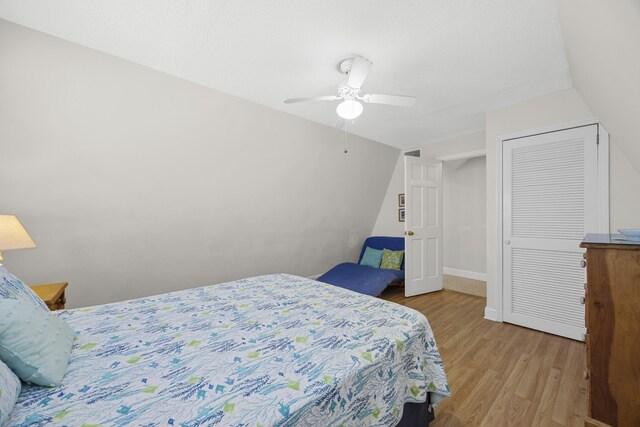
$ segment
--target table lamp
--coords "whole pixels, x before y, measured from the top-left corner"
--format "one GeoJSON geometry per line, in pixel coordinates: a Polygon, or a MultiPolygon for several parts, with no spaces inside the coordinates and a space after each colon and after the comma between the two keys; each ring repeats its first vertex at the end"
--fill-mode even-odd
{"type": "Polygon", "coordinates": [[[2,251],[22,249],[36,248],[37,246],[19,221],[15,215],[0,215],[0,266],[2,266],[2,251]]]}

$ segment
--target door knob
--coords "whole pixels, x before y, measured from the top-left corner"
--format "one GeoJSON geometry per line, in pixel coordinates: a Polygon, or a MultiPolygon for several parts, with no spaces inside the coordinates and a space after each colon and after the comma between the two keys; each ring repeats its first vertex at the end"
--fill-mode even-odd
{"type": "Polygon", "coordinates": [[[511,241],[510,243],[510,240],[506,240],[505,243],[506,245],[510,245],[511,241]]]}
{"type": "Polygon", "coordinates": [[[414,232],[412,231],[408,231],[404,233],[409,236],[415,235],[414,234],[414,232]]]}

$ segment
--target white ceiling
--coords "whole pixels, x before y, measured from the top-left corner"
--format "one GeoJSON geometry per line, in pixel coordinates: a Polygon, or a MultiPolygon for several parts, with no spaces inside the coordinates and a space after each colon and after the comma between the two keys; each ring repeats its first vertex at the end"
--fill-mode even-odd
{"type": "Polygon", "coordinates": [[[358,53],[372,60],[374,65],[363,87],[364,92],[415,95],[419,100],[411,109],[366,104],[364,114],[347,128],[350,132],[401,148],[412,147],[448,136],[484,128],[484,112],[572,86],[555,0],[334,0],[312,1],[290,0],[199,0],[191,1],[163,0],[0,0],[0,17],[212,88],[330,126],[336,124],[335,103],[282,104],[284,98],[334,94],[342,77],[335,69],[336,61],[352,53],[358,53]]]}

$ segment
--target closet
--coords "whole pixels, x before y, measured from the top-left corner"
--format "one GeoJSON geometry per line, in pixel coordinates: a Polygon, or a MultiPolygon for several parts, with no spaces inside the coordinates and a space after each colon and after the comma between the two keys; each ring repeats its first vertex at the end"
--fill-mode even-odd
{"type": "Polygon", "coordinates": [[[503,321],[579,340],[584,340],[585,326],[584,294],[585,272],[582,266],[584,250],[578,246],[586,233],[608,231],[608,205],[607,186],[601,185],[608,173],[608,167],[600,158],[601,150],[608,150],[608,145],[601,141],[602,130],[598,123],[591,124],[503,139],[501,143],[502,188],[501,199],[501,260],[503,300],[503,321]]]}

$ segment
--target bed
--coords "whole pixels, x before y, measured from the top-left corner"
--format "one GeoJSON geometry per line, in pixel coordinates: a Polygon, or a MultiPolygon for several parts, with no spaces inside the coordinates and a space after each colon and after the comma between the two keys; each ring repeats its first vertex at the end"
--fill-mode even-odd
{"type": "Polygon", "coordinates": [[[387,249],[394,251],[405,250],[404,238],[397,237],[373,236],[366,239],[364,243],[357,263],[348,262],[339,264],[318,278],[319,281],[337,286],[367,295],[374,296],[378,296],[392,283],[402,283],[404,280],[404,260],[399,270],[395,270],[376,268],[360,264],[367,246],[378,250],[387,249]]]}
{"type": "Polygon", "coordinates": [[[76,330],[76,336],[67,374],[61,386],[50,388],[25,385],[8,421],[9,426],[67,425],[72,426],[208,426],[213,425],[246,426],[395,426],[402,420],[405,403],[430,401],[433,407],[450,392],[430,325],[421,313],[396,304],[296,276],[275,274],[113,304],[63,311],[58,314],[76,330]]]}

